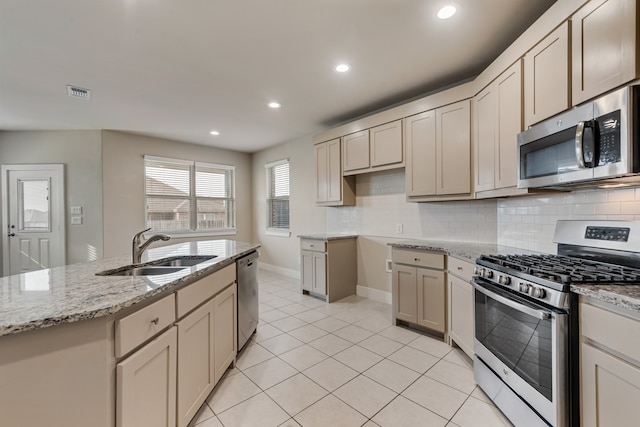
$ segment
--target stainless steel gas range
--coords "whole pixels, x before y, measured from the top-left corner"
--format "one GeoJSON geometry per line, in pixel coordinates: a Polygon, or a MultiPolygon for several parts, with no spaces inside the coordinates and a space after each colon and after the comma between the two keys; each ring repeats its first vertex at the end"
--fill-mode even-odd
{"type": "Polygon", "coordinates": [[[640,222],[604,221],[558,221],[553,240],[558,244],[558,255],[527,254],[511,255],[484,255],[477,259],[473,278],[475,329],[474,349],[475,353],[474,369],[476,382],[516,426],[579,426],[579,377],[577,296],[570,291],[571,284],[601,284],[640,283],[640,222]]]}

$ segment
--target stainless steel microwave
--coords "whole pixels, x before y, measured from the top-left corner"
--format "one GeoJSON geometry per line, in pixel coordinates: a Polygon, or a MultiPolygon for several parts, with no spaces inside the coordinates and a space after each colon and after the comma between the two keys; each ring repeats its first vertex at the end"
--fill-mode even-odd
{"type": "Polygon", "coordinates": [[[602,180],[614,180],[622,182],[636,181],[640,185],[640,147],[638,141],[640,86],[628,86],[535,125],[518,135],[518,188],[577,186],[587,184],[602,184],[602,180]]]}

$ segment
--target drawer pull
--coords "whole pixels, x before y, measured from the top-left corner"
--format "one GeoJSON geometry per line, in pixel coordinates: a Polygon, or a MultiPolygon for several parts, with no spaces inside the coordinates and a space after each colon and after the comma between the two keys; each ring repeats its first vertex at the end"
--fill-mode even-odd
{"type": "Polygon", "coordinates": [[[414,258],[414,261],[419,262],[420,260],[420,258],[414,258]]]}
{"type": "Polygon", "coordinates": [[[314,247],[314,245],[312,244],[308,245],[311,247],[314,247]]]}
{"type": "Polygon", "coordinates": [[[463,271],[463,268],[459,266],[457,268],[458,271],[463,271]]]}
{"type": "Polygon", "coordinates": [[[154,325],[158,325],[159,321],[159,317],[157,317],[153,319],[152,318],[151,323],[153,323],[154,325]]]}

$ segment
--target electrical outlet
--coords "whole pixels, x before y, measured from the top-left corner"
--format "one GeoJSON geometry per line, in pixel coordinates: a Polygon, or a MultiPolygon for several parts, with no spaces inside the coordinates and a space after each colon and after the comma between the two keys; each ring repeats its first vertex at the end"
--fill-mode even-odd
{"type": "Polygon", "coordinates": [[[71,224],[74,225],[81,225],[82,223],[82,216],[72,216],[71,219],[71,224]]]}
{"type": "Polygon", "coordinates": [[[81,215],[82,213],[82,206],[71,206],[70,209],[70,213],[73,215],[81,215]]]}
{"type": "Polygon", "coordinates": [[[397,225],[396,223],[396,233],[398,234],[402,234],[403,232],[403,225],[402,223],[398,223],[397,225]]]}

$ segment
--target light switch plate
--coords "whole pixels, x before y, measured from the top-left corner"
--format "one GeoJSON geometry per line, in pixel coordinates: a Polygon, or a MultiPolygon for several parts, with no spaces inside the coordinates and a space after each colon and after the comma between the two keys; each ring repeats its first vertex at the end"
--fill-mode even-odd
{"type": "Polygon", "coordinates": [[[82,216],[72,216],[71,219],[71,224],[74,225],[81,225],[82,223],[82,216]]]}
{"type": "Polygon", "coordinates": [[[81,215],[82,213],[82,206],[71,206],[70,209],[72,215],[81,215]]]}

